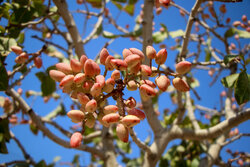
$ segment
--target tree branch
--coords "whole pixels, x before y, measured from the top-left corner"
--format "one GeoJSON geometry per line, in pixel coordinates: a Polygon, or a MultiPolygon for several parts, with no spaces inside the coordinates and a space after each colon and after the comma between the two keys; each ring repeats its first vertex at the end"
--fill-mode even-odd
{"type": "MultiPolygon", "coordinates": [[[[35,123],[39,130],[40,130],[50,139],[56,143],[66,148],[71,148],[69,142],[66,141],[60,138],[53,133],[46,127],[44,126],[40,117],[35,114],[35,113],[24,100],[14,89],[8,89],[6,92],[6,94],[8,94],[13,97],[13,98],[19,102],[20,107],[24,112],[28,114],[34,123],[35,123]]],[[[101,158],[104,159],[104,153],[100,150],[96,148],[90,147],[86,145],[82,145],[76,149],[84,151],[97,155],[101,158]]]]}
{"type": "Polygon", "coordinates": [[[79,33],[72,15],[71,14],[68,10],[68,6],[65,0],[53,0],[53,1],[57,7],[59,13],[62,17],[69,32],[71,36],[73,42],[75,46],[75,51],[78,57],[79,57],[84,54],[85,54],[85,52],[83,48],[82,41],[81,37],[79,33]]]}
{"type": "MultiPolygon", "coordinates": [[[[250,108],[249,108],[245,111],[239,112],[239,113],[232,117],[223,121],[216,125],[210,128],[206,129],[195,130],[187,129],[182,129],[178,126],[177,125],[173,126],[170,130],[171,136],[172,134],[174,138],[186,139],[191,140],[198,140],[198,141],[206,139],[212,139],[217,137],[234,127],[245,121],[249,120],[250,118],[250,108]]],[[[168,129],[167,131],[166,129],[164,133],[169,133],[168,129]]]]}

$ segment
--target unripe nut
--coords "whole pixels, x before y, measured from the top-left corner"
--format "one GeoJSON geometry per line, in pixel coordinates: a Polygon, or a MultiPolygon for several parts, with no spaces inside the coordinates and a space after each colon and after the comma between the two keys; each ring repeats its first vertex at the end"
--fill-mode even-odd
{"type": "Polygon", "coordinates": [[[176,65],[176,72],[180,74],[184,74],[190,71],[192,64],[190,62],[186,61],[182,61],[177,64],[176,65]]]}
{"type": "Polygon", "coordinates": [[[160,76],[155,79],[155,82],[159,89],[164,92],[165,91],[166,91],[170,84],[170,80],[164,75],[162,75],[160,76]]]}
{"type": "Polygon", "coordinates": [[[74,75],[66,75],[61,81],[59,85],[60,87],[69,86],[74,82],[74,75]]]}
{"type": "Polygon", "coordinates": [[[134,108],[131,109],[126,112],[130,115],[135,115],[136,116],[141,120],[145,119],[146,116],[145,116],[144,112],[138,109],[134,108]]]}
{"type": "Polygon", "coordinates": [[[128,67],[131,68],[137,65],[141,60],[140,56],[136,54],[132,54],[132,55],[127,56],[124,61],[126,62],[128,67]]]}
{"type": "Polygon", "coordinates": [[[124,117],[123,117],[121,121],[121,123],[125,125],[127,127],[132,127],[141,122],[140,121],[140,120],[137,116],[133,115],[128,115],[124,117]]]}
{"type": "Polygon", "coordinates": [[[116,131],[117,137],[122,141],[126,143],[128,142],[129,137],[128,128],[124,126],[124,125],[120,123],[121,124],[117,124],[116,131]]]}
{"type": "Polygon", "coordinates": [[[58,70],[66,74],[71,74],[72,72],[72,70],[69,64],[63,63],[58,63],[55,65],[58,70]]]}
{"type": "Polygon", "coordinates": [[[87,103],[85,107],[85,111],[91,113],[95,112],[97,108],[97,104],[96,100],[93,99],[91,100],[87,103]]]}
{"type": "Polygon", "coordinates": [[[16,54],[19,55],[23,52],[21,47],[17,46],[11,46],[11,50],[16,54]]]}
{"type": "Polygon", "coordinates": [[[167,56],[168,54],[166,49],[160,49],[162,50],[158,51],[157,55],[156,53],[155,62],[159,65],[164,64],[167,58],[167,56]]]}
{"type": "Polygon", "coordinates": [[[146,49],[146,56],[150,59],[154,59],[156,57],[156,53],[157,53],[155,49],[153,49],[155,48],[151,46],[147,46],[146,49]]]}
{"type": "Polygon", "coordinates": [[[71,59],[70,62],[70,64],[72,71],[77,73],[82,71],[83,67],[83,66],[79,61],[75,59],[71,59]]]}
{"type": "Polygon", "coordinates": [[[81,133],[77,132],[73,133],[73,135],[71,137],[70,141],[70,145],[72,148],[76,148],[80,146],[83,138],[81,133]]]}
{"type": "Polygon", "coordinates": [[[137,90],[137,86],[138,87],[135,81],[134,80],[130,80],[127,84],[127,88],[129,91],[133,91],[137,90]]]}
{"type": "Polygon", "coordinates": [[[117,113],[111,113],[106,115],[102,118],[102,122],[103,121],[109,124],[118,122],[120,119],[120,115],[117,113]]]}
{"type": "Polygon", "coordinates": [[[105,106],[103,110],[104,114],[106,115],[112,113],[116,113],[118,111],[118,107],[115,105],[107,105],[109,106],[105,106]]]}
{"type": "Polygon", "coordinates": [[[109,55],[109,53],[107,49],[105,48],[103,48],[100,53],[100,63],[104,65],[105,65],[105,62],[107,58],[109,55]]]}
{"type": "Polygon", "coordinates": [[[84,118],[84,113],[82,111],[78,110],[72,110],[68,112],[67,115],[71,120],[71,121],[75,123],[82,122],[84,118]]]}
{"type": "Polygon", "coordinates": [[[190,89],[189,85],[183,80],[181,78],[177,77],[178,78],[174,78],[172,82],[174,87],[179,91],[184,92],[191,90],[190,89]]]}
{"type": "Polygon", "coordinates": [[[63,72],[56,70],[50,70],[49,73],[50,77],[54,80],[58,82],[59,82],[66,76],[63,72]]]}

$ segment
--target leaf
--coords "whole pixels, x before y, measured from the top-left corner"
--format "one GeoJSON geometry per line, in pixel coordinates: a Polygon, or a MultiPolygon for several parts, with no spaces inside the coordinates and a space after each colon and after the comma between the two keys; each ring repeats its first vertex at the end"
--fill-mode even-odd
{"type": "Polygon", "coordinates": [[[220,121],[220,116],[216,115],[215,115],[210,119],[211,125],[212,126],[213,126],[219,123],[220,121]]]}
{"type": "Polygon", "coordinates": [[[235,28],[230,28],[225,32],[224,37],[227,38],[234,36],[235,32],[236,34],[235,28]]]}
{"type": "Polygon", "coordinates": [[[135,5],[133,4],[129,4],[125,6],[123,10],[130,15],[133,16],[134,14],[135,5]]]}
{"type": "Polygon", "coordinates": [[[184,31],[180,29],[178,30],[169,32],[169,35],[173,38],[177,37],[184,36],[184,31]]]}
{"type": "Polygon", "coordinates": [[[130,143],[125,143],[120,140],[117,140],[117,146],[122,150],[127,153],[131,153],[132,151],[131,146],[130,148],[130,143]]]}
{"type": "Polygon", "coordinates": [[[0,37],[0,55],[3,56],[7,56],[11,51],[11,49],[9,49],[13,46],[16,46],[17,44],[15,39],[6,37],[0,37]]]}
{"type": "Polygon", "coordinates": [[[126,3],[128,1],[126,0],[112,0],[112,2],[113,2],[126,3]]]}
{"type": "Polygon", "coordinates": [[[226,65],[236,58],[237,57],[240,55],[226,55],[224,58],[224,62],[226,65]]]}
{"type": "Polygon", "coordinates": [[[153,42],[158,44],[159,43],[163,42],[168,36],[169,35],[165,32],[157,31],[158,32],[154,32],[152,38],[153,36],[153,42]]]}
{"type": "Polygon", "coordinates": [[[1,76],[0,83],[0,91],[4,91],[7,90],[8,86],[8,82],[9,82],[7,71],[1,61],[0,59],[0,72],[1,76]]]}
{"type": "Polygon", "coordinates": [[[250,99],[250,75],[247,74],[245,70],[243,71],[239,74],[239,76],[237,80],[236,79],[235,88],[235,98],[238,104],[239,105],[240,105],[249,101],[250,99]]]}
{"type": "Polygon", "coordinates": [[[35,125],[31,123],[30,125],[30,129],[33,134],[37,135],[38,134],[38,130],[36,126],[35,125]]]}
{"type": "Polygon", "coordinates": [[[9,121],[6,117],[4,120],[3,118],[0,122],[0,134],[2,134],[4,138],[5,142],[6,140],[8,143],[11,138],[9,131],[9,121]]]}
{"type": "Polygon", "coordinates": [[[221,79],[221,83],[222,83],[224,87],[230,88],[234,88],[233,87],[239,75],[238,73],[236,74],[232,74],[228,76],[221,79]]]}
{"type": "Polygon", "coordinates": [[[25,40],[25,36],[24,32],[21,32],[18,37],[17,39],[17,43],[19,43],[23,44],[24,40],[25,40]]]}
{"type": "Polygon", "coordinates": [[[199,162],[198,158],[194,158],[191,163],[191,167],[198,167],[199,166],[199,162]]]}
{"type": "Polygon", "coordinates": [[[8,154],[8,149],[7,149],[5,141],[4,140],[0,142],[0,153],[4,154],[8,154]]]}
{"type": "Polygon", "coordinates": [[[245,31],[236,29],[237,30],[235,30],[237,34],[238,34],[240,38],[250,38],[250,32],[245,31]]]}
{"type": "Polygon", "coordinates": [[[54,80],[50,78],[51,77],[47,74],[42,72],[38,72],[37,74],[36,72],[36,75],[41,82],[41,86],[42,96],[47,96],[52,94],[56,89],[56,84],[54,80]]]}
{"type": "Polygon", "coordinates": [[[199,87],[200,85],[199,80],[198,80],[195,78],[191,78],[192,81],[190,82],[190,86],[193,88],[199,87]]]}
{"type": "Polygon", "coordinates": [[[38,162],[34,167],[47,167],[46,162],[43,160],[42,160],[38,162]]]}
{"type": "Polygon", "coordinates": [[[210,50],[207,48],[205,48],[206,57],[205,58],[205,62],[206,62],[210,61],[211,57],[211,55],[212,55],[210,50]]]}
{"type": "Polygon", "coordinates": [[[176,151],[179,152],[185,152],[185,147],[181,145],[177,146],[177,147],[176,151]]]}
{"type": "Polygon", "coordinates": [[[54,156],[53,163],[55,163],[61,160],[61,156],[56,156],[55,158],[54,156]]]}
{"type": "Polygon", "coordinates": [[[118,36],[112,33],[107,31],[103,31],[102,34],[103,37],[105,38],[109,38],[110,39],[118,37],[118,36]]]}

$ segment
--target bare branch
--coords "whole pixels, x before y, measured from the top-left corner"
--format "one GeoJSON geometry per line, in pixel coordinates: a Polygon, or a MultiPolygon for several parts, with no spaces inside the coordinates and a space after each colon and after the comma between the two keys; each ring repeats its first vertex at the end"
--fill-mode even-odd
{"type": "MultiPolygon", "coordinates": [[[[175,139],[176,138],[186,139],[193,140],[200,140],[216,138],[217,137],[234,127],[245,121],[249,120],[250,118],[250,108],[249,108],[245,111],[240,112],[228,119],[227,119],[212,127],[207,129],[194,130],[188,129],[182,129],[178,126],[177,125],[173,126],[170,130],[171,135],[173,135],[175,139]]],[[[167,129],[164,133],[169,133],[167,129]]]]}
{"type": "Polygon", "coordinates": [[[133,140],[139,148],[143,150],[149,154],[153,153],[152,152],[150,148],[151,147],[149,147],[143,142],[138,139],[132,127],[130,129],[129,127],[129,132],[131,137],[132,137],[133,140]]]}
{"type": "Polygon", "coordinates": [[[223,147],[235,141],[236,140],[237,140],[244,136],[249,137],[250,137],[250,134],[248,133],[242,133],[238,135],[225,142],[221,144],[219,144],[223,147]]]}
{"type": "MultiPolygon", "coordinates": [[[[43,124],[40,117],[35,114],[35,113],[24,100],[14,89],[9,89],[5,92],[8,94],[18,101],[20,106],[23,111],[29,115],[38,128],[40,130],[50,139],[56,143],[62,146],[67,148],[71,148],[69,142],[66,141],[60,138],[53,133],[46,127],[43,124]]],[[[86,151],[99,156],[99,157],[103,159],[105,157],[103,152],[100,150],[96,148],[90,147],[86,145],[82,145],[76,149],[86,151]]]]}
{"type": "Polygon", "coordinates": [[[194,114],[193,106],[191,102],[190,93],[191,92],[186,92],[186,107],[188,112],[187,113],[190,120],[195,130],[199,130],[200,128],[200,127],[194,114]]]}
{"type": "Polygon", "coordinates": [[[75,51],[78,56],[79,57],[84,54],[85,54],[85,52],[83,48],[82,41],[81,37],[79,33],[74,20],[71,14],[68,10],[68,6],[66,1],[64,0],[53,0],[53,1],[57,7],[59,13],[62,17],[69,32],[71,36],[73,42],[75,46],[75,51]]]}

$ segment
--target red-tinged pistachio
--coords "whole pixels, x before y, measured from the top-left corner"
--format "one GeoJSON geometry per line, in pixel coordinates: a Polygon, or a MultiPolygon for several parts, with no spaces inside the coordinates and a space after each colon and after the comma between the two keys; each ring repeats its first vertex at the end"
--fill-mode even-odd
{"type": "Polygon", "coordinates": [[[49,73],[50,77],[54,80],[58,82],[59,82],[66,76],[63,72],[56,70],[50,70],[49,73]]]}
{"type": "Polygon", "coordinates": [[[25,63],[28,59],[29,58],[27,53],[23,52],[21,54],[15,58],[15,62],[18,64],[20,64],[25,63]]]}
{"type": "Polygon", "coordinates": [[[100,84],[100,85],[102,89],[105,85],[105,77],[102,75],[97,75],[95,78],[95,82],[100,84]]]}
{"type": "Polygon", "coordinates": [[[120,59],[112,59],[110,62],[113,67],[118,70],[122,71],[126,71],[126,70],[128,66],[126,62],[120,59]]]}
{"type": "Polygon", "coordinates": [[[131,73],[135,75],[137,75],[137,74],[140,70],[141,67],[141,63],[138,63],[138,64],[131,68],[130,69],[130,73],[131,73]]]}
{"type": "Polygon", "coordinates": [[[124,124],[119,123],[118,125],[117,123],[116,131],[117,137],[122,141],[126,143],[128,142],[129,137],[128,128],[123,125],[124,124]]]}
{"type": "Polygon", "coordinates": [[[186,61],[182,61],[177,64],[176,65],[176,72],[180,74],[184,74],[190,71],[192,64],[190,62],[186,61]]]}
{"type": "Polygon", "coordinates": [[[243,22],[247,22],[248,20],[246,15],[242,15],[242,20],[243,22]]]}
{"type": "Polygon", "coordinates": [[[157,53],[155,49],[153,49],[155,48],[151,46],[147,46],[146,49],[146,56],[150,59],[154,59],[156,57],[156,53],[157,53]]]}
{"type": "Polygon", "coordinates": [[[140,91],[144,92],[149,96],[155,96],[156,94],[155,90],[153,90],[155,89],[150,86],[146,84],[144,84],[140,86],[140,91]]]}
{"type": "Polygon", "coordinates": [[[93,99],[91,100],[87,103],[85,107],[85,111],[91,113],[95,112],[97,107],[97,103],[96,100],[93,99]]]}
{"type": "Polygon", "coordinates": [[[134,108],[136,105],[136,101],[133,97],[129,97],[125,102],[126,107],[130,108],[134,108]]]}
{"type": "Polygon", "coordinates": [[[120,118],[120,115],[117,113],[111,113],[109,114],[108,114],[104,116],[103,115],[102,121],[106,122],[106,123],[110,124],[114,123],[119,122],[120,118]]]}
{"type": "Polygon", "coordinates": [[[128,115],[133,115],[137,116],[140,120],[144,120],[146,116],[145,116],[144,112],[138,109],[134,108],[131,109],[127,111],[128,115]]]}
{"type": "Polygon", "coordinates": [[[122,53],[123,57],[124,60],[127,56],[134,54],[130,51],[130,50],[125,48],[122,53]]]}
{"type": "Polygon", "coordinates": [[[90,91],[91,88],[94,84],[94,82],[90,80],[88,80],[84,82],[82,86],[83,89],[87,91],[90,91]]]}
{"type": "Polygon", "coordinates": [[[69,64],[63,63],[58,63],[55,65],[58,70],[66,74],[71,74],[72,72],[72,70],[69,64]]]}
{"type": "Polygon", "coordinates": [[[152,67],[151,69],[152,71],[151,77],[155,77],[159,74],[155,71],[157,71],[157,68],[153,66],[152,67]]]}
{"type": "Polygon", "coordinates": [[[111,78],[110,78],[106,80],[105,85],[103,89],[104,92],[109,93],[113,91],[115,84],[115,80],[111,78]]]}
{"type": "Polygon", "coordinates": [[[135,54],[134,54],[127,56],[124,61],[126,62],[129,68],[131,68],[135,66],[139,63],[140,63],[141,59],[139,55],[135,54]]]}
{"type": "Polygon", "coordinates": [[[111,60],[115,58],[114,57],[110,55],[106,58],[105,65],[105,70],[106,68],[109,72],[110,71],[114,70],[114,68],[111,63],[111,60]]]}
{"type": "Polygon", "coordinates": [[[118,111],[118,107],[115,105],[107,105],[109,106],[105,106],[103,110],[104,114],[106,115],[112,113],[116,113],[118,111]]]}
{"type": "Polygon", "coordinates": [[[105,65],[105,62],[107,58],[109,55],[109,53],[107,49],[105,48],[103,48],[100,53],[100,63],[104,65],[105,65]]]}
{"type": "Polygon", "coordinates": [[[36,57],[34,60],[34,65],[35,63],[36,68],[38,68],[38,69],[42,67],[43,62],[41,58],[40,57],[36,57]]]}
{"type": "Polygon", "coordinates": [[[20,55],[23,51],[21,47],[17,46],[11,46],[11,49],[15,54],[20,55]]]}
{"type": "Polygon", "coordinates": [[[141,122],[140,121],[140,120],[137,116],[133,115],[126,115],[126,116],[122,118],[121,123],[125,125],[127,127],[132,127],[141,122]]]}
{"type": "Polygon", "coordinates": [[[71,137],[70,141],[70,145],[72,148],[76,148],[80,146],[83,138],[81,133],[77,132],[73,133],[73,135],[71,137]]]}
{"type": "Polygon", "coordinates": [[[127,84],[127,88],[129,91],[133,91],[137,90],[137,86],[138,87],[135,81],[134,80],[130,80],[127,84]]]}
{"type": "Polygon", "coordinates": [[[70,97],[73,99],[79,99],[77,97],[78,91],[75,90],[71,92],[70,97]]]}
{"type": "Polygon", "coordinates": [[[95,118],[93,114],[91,113],[92,114],[87,114],[86,116],[86,120],[85,125],[89,128],[93,128],[95,124],[95,118]]]}
{"type": "Polygon", "coordinates": [[[84,117],[84,113],[80,110],[72,110],[68,112],[67,115],[71,120],[71,121],[75,123],[82,122],[83,121],[85,116],[84,117]]]}
{"type": "Polygon", "coordinates": [[[79,73],[75,75],[74,78],[74,83],[79,84],[83,83],[86,79],[86,75],[83,73],[79,73]]]}
{"type": "Polygon", "coordinates": [[[226,11],[226,7],[225,4],[222,4],[219,9],[221,13],[225,14],[227,10],[226,11]]]}
{"type": "Polygon", "coordinates": [[[159,0],[159,3],[165,5],[163,6],[168,6],[170,4],[171,0],[159,0]]]}
{"type": "Polygon", "coordinates": [[[79,61],[75,59],[71,59],[70,61],[70,65],[73,72],[77,73],[82,71],[83,67],[83,66],[79,61]]]}
{"type": "Polygon", "coordinates": [[[94,97],[98,97],[100,95],[102,88],[100,84],[98,83],[94,83],[94,84],[91,88],[90,90],[90,94],[94,97]]]}
{"type": "Polygon", "coordinates": [[[136,48],[129,48],[130,51],[134,54],[136,54],[140,56],[141,61],[144,61],[145,57],[142,51],[136,48]]]}
{"type": "Polygon", "coordinates": [[[232,25],[235,27],[239,26],[240,24],[241,26],[241,21],[234,21],[232,25]]]}
{"type": "Polygon", "coordinates": [[[98,115],[98,120],[103,126],[108,127],[109,127],[109,123],[103,121],[102,118],[106,115],[102,112],[101,111],[98,115]]]}
{"type": "Polygon", "coordinates": [[[72,90],[71,85],[67,86],[61,87],[63,93],[65,93],[69,94],[72,90]]]}
{"type": "Polygon", "coordinates": [[[168,54],[166,49],[160,49],[162,50],[158,51],[157,55],[156,53],[155,62],[159,65],[164,64],[167,58],[167,56],[168,54]]]}
{"type": "Polygon", "coordinates": [[[80,58],[80,62],[82,66],[82,67],[84,71],[84,67],[85,63],[87,60],[88,59],[86,55],[82,55],[80,58]]]}
{"type": "Polygon", "coordinates": [[[152,71],[150,67],[151,66],[145,65],[141,65],[141,68],[140,68],[142,76],[151,76],[152,75],[152,71]]]}
{"type": "Polygon", "coordinates": [[[154,84],[155,83],[149,80],[140,80],[140,84],[143,85],[141,84],[146,84],[152,87],[152,88],[156,88],[156,85],[154,84]]]}
{"type": "Polygon", "coordinates": [[[120,79],[121,75],[119,70],[114,70],[111,75],[111,78],[115,80],[116,80],[120,79]]]}
{"type": "Polygon", "coordinates": [[[61,81],[59,85],[61,87],[67,86],[71,85],[74,81],[74,75],[66,75],[61,81]]]}
{"type": "Polygon", "coordinates": [[[84,65],[84,71],[86,75],[86,76],[90,76],[91,77],[95,75],[96,75],[96,64],[93,60],[90,59],[86,60],[86,61],[84,65]]]}
{"type": "Polygon", "coordinates": [[[166,91],[170,84],[170,82],[169,78],[164,75],[162,75],[158,77],[155,79],[155,82],[158,87],[161,91],[166,91]]]}
{"type": "Polygon", "coordinates": [[[80,104],[85,106],[90,100],[88,96],[85,94],[81,92],[80,91],[77,95],[77,98],[80,103],[80,104]]]}
{"type": "Polygon", "coordinates": [[[174,87],[179,91],[184,92],[191,90],[190,89],[189,85],[183,80],[181,78],[177,77],[178,78],[174,78],[172,82],[174,87]]]}

